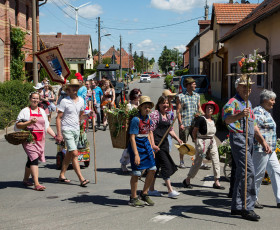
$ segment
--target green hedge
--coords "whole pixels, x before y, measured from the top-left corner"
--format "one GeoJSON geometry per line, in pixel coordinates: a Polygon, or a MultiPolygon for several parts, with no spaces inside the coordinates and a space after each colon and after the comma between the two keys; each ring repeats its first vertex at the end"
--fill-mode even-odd
{"type": "Polygon", "coordinates": [[[26,82],[28,83],[22,83],[24,82],[17,80],[13,80],[15,81],[8,81],[1,83],[0,84],[0,103],[1,101],[0,108],[0,129],[2,129],[7,125],[9,121],[15,119],[21,109],[27,106],[29,102],[28,98],[31,91],[32,92],[36,90],[33,88],[33,84],[26,82]]]}
{"type": "Polygon", "coordinates": [[[173,76],[169,75],[168,74],[165,78],[165,80],[164,80],[166,88],[169,89],[171,86],[171,82],[173,78],[173,76]]]}

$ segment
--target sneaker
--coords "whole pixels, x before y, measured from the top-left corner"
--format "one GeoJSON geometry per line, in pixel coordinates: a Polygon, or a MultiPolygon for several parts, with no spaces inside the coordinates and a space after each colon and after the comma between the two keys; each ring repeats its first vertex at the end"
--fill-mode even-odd
{"type": "Polygon", "coordinates": [[[140,195],[140,199],[144,201],[147,206],[154,206],[154,203],[147,194],[143,194],[141,191],[140,195]]]}
{"type": "Polygon", "coordinates": [[[161,193],[156,190],[152,190],[154,191],[148,191],[148,195],[151,196],[160,197],[163,195],[161,193]]]}
{"type": "Polygon", "coordinates": [[[182,169],[185,169],[186,167],[184,164],[184,162],[180,162],[180,165],[178,167],[182,169]]]}
{"type": "Polygon", "coordinates": [[[121,168],[122,172],[128,172],[128,170],[125,164],[121,164],[121,168]]]}
{"type": "Polygon", "coordinates": [[[146,205],[141,201],[140,201],[138,197],[134,198],[130,198],[130,200],[128,204],[133,207],[143,207],[146,205]]]}
{"type": "Polygon", "coordinates": [[[262,205],[257,201],[255,201],[255,206],[254,207],[258,209],[263,209],[264,208],[263,205],[262,205]]]}
{"type": "Polygon", "coordinates": [[[205,164],[202,164],[200,167],[200,169],[206,170],[210,170],[211,168],[211,167],[205,164]]]}
{"type": "Polygon", "coordinates": [[[174,198],[180,195],[180,193],[174,190],[172,192],[168,193],[168,198],[174,198]]]}

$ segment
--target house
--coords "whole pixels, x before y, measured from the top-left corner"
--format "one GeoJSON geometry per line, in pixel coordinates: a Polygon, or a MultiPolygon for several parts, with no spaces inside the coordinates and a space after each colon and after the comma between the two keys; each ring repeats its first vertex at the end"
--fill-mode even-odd
{"type": "MultiPolygon", "coordinates": [[[[1,82],[10,80],[10,66],[11,54],[10,31],[11,27],[16,27],[27,33],[25,37],[25,45],[23,46],[23,50],[25,53],[25,70],[32,75],[32,64],[33,60],[32,53],[33,53],[32,46],[32,1],[28,0],[0,0],[0,80],[1,82]]],[[[39,31],[39,3],[43,0],[39,0],[36,7],[37,13],[37,31],[39,31]]]]}
{"type": "Polygon", "coordinates": [[[188,70],[189,66],[189,50],[187,46],[186,47],[186,51],[183,52],[183,66],[184,70],[186,67],[188,70]]]}
{"type": "Polygon", "coordinates": [[[70,70],[74,70],[79,73],[84,74],[84,69],[93,69],[94,62],[93,59],[93,53],[91,35],[63,35],[62,33],[58,33],[55,35],[40,35],[41,39],[41,47],[46,48],[56,46],[62,44],[59,48],[64,58],[70,66],[70,70]]]}
{"type": "MultiPolygon", "coordinates": [[[[134,63],[133,56],[128,53],[122,48],[122,64],[121,62],[122,69],[127,70],[130,68],[131,70],[134,66],[134,63]]],[[[109,50],[102,55],[102,59],[109,58],[111,59],[114,54],[115,57],[115,64],[120,64],[120,51],[115,49],[115,47],[113,46],[109,48],[109,50]]],[[[94,58],[95,61],[98,61],[98,55],[95,55],[94,58]]]]}
{"type": "MultiPolygon", "coordinates": [[[[236,58],[242,53],[246,55],[253,54],[254,50],[257,48],[259,53],[266,57],[266,64],[259,64],[259,71],[263,71],[267,72],[267,76],[260,75],[253,77],[254,84],[252,88],[253,93],[250,98],[251,101],[254,107],[259,104],[259,93],[265,88],[272,90],[277,94],[276,103],[274,107],[273,114],[280,114],[280,97],[279,99],[280,91],[280,79],[279,75],[280,71],[280,47],[279,43],[280,33],[280,0],[265,0],[246,17],[227,32],[219,41],[224,43],[224,47],[228,53],[228,72],[240,72],[240,68],[237,64],[240,58],[236,58]]],[[[234,94],[233,85],[235,78],[233,78],[229,83],[229,95],[231,96],[234,94]]],[[[274,116],[276,123],[280,125],[280,116],[274,116]]],[[[280,133],[278,128],[278,130],[278,136],[280,133]]]]}
{"type": "Polygon", "coordinates": [[[224,45],[219,40],[238,23],[256,8],[259,4],[251,4],[246,1],[241,1],[241,4],[237,3],[233,3],[233,1],[229,1],[229,3],[222,4],[214,3],[212,9],[211,23],[210,28],[213,32],[213,43],[211,49],[204,53],[203,58],[199,59],[210,66],[207,71],[210,71],[210,79],[212,95],[215,97],[220,99],[228,97],[227,80],[225,75],[228,71],[228,60],[228,55],[227,50],[223,47],[224,45]],[[211,52],[212,48],[214,50],[211,52]]]}

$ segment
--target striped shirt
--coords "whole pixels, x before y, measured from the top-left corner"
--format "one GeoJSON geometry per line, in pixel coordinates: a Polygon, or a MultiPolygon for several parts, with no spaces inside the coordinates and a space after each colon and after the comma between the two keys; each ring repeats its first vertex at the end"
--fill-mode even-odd
{"type": "MultiPolygon", "coordinates": [[[[270,113],[261,106],[258,106],[254,108],[254,113],[256,118],[257,124],[262,135],[273,152],[276,150],[276,144],[277,140],[276,131],[276,124],[272,117],[270,113]]],[[[254,151],[257,152],[264,152],[263,148],[255,139],[254,146],[254,151]]]]}
{"type": "Polygon", "coordinates": [[[194,118],[195,113],[199,112],[198,111],[198,105],[200,101],[200,96],[198,93],[194,92],[190,95],[187,90],[185,94],[182,93],[178,95],[178,99],[180,100],[182,110],[181,111],[181,117],[183,126],[187,127],[190,126],[194,118]]]}

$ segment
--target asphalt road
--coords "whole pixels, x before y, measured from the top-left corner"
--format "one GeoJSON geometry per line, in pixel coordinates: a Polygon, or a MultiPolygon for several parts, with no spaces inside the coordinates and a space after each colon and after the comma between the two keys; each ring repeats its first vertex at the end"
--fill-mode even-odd
{"type": "MultiPolygon", "coordinates": [[[[182,194],[176,199],[167,198],[167,191],[161,179],[156,180],[156,187],[165,196],[152,198],[156,203],[154,207],[135,208],[128,206],[128,202],[130,193],[129,176],[121,173],[119,160],[123,150],[112,148],[108,130],[96,132],[97,172],[97,181],[95,185],[93,160],[88,168],[83,167],[82,174],[92,182],[85,188],[80,187],[74,171],[70,169],[65,176],[73,182],[69,185],[57,183],[59,172],[55,166],[56,146],[53,140],[47,138],[46,149],[46,163],[41,163],[39,169],[41,182],[48,188],[44,191],[39,192],[23,187],[21,182],[23,177],[26,156],[21,146],[14,146],[7,143],[3,138],[0,142],[0,229],[130,229],[243,229],[279,229],[279,216],[280,210],[275,208],[275,201],[271,186],[261,186],[260,202],[266,206],[263,210],[255,210],[262,217],[259,222],[251,222],[235,217],[230,216],[230,205],[231,201],[227,196],[229,183],[225,181],[220,182],[227,188],[223,191],[215,190],[211,187],[213,183],[213,170],[200,170],[196,178],[191,181],[194,187],[191,191],[183,188],[181,183],[186,176],[191,165],[190,157],[184,157],[188,169],[179,169],[171,179],[173,187],[182,194]]],[[[155,103],[163,90],[163,79],[152,79],[152,83],[143,83],[133,82],[129,88],[140,88],[144,95],[149,95],[155,103]]],[[[173,147],[171,154],[177,164],[179,160],[178,151],[173,147]]],[[[88,137],[92,147],[93,134],[90,130],[88,137]]],[[[138,185],[139,190],[143,187],[141,180],[138,185]]],[[[55,128],[53,121],[51,126],[55,128]]],[[[174,129],[178,131],[176,124],[174,129]]],[[[90,154],[93,158],[93,150],[90,154]]]]}

